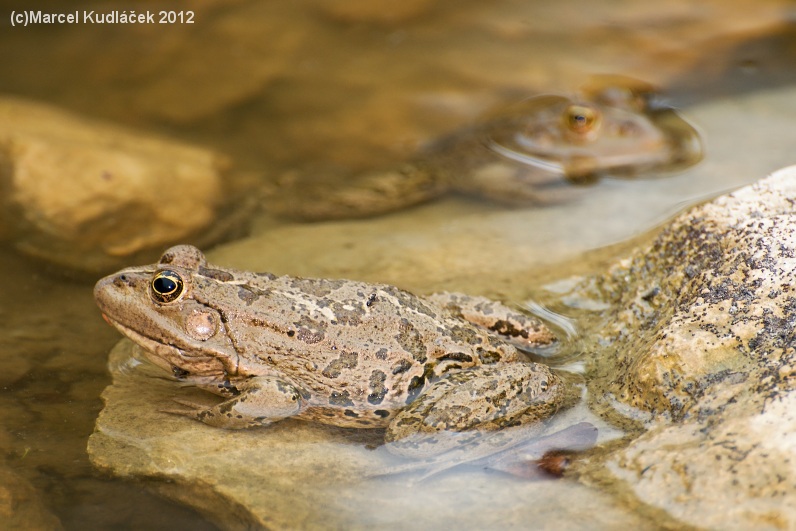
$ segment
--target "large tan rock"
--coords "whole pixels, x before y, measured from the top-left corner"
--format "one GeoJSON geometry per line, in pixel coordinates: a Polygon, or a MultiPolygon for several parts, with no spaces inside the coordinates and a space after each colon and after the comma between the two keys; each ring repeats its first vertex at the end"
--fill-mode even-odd
{"type": "Polygon", "coordinates": [[[223,158],[208,150],[135,132],[78,116],[52,107],[15,98],[5,98],[0,100],[0,223],[5,237],[12,239],[18,248],[26,253],[77,269],[95,271],[111,268],[147,251],[155,253],[172,242],[194,239],[210,226],[223,200],[222,173],[226,163],[223,158]]]}
{"type": "MultiPolygon", "coordinates": [[[[608,307],[585,333],[585,350],[593,352],[590,388],[593,402],[642,423],[649,431],[606,459],[608,472],[644,503],[661,509],[684,523],[699,527],[729,529],[796,528],[796,378],[794,278],[796,271],[796,165],[759,182],[688,211],[667,225],[652,243],[614,266],[608,274],[585,281],[568,299],[572,305],[608,307]]],[[[597,476],[604,477],[604,471],[592,470],[597,476]]]]}
{"type": "Polygon", "coordinates": [[[701,399],[711,394],[712,390],[754,375],[758,393],[768,393],[788,381],[783,371],[790,367],[793,348],[790,343],[796,321],[791,284],[796,270],[796,214],[792,206],[796,196],[796,167],[787,168],[764,180],[689,211],[668,224],[652,244],[616,265],[609,274],[589,282],[587,287],[612,306],[598,335],[618,353],[600,368],[617,398],[635,408],[677,420],[697,414],[701,399]]]}

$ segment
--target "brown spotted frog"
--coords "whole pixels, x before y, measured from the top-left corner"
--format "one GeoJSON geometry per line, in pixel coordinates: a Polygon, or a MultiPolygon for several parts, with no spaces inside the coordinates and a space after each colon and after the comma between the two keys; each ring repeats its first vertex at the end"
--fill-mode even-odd
{"type": "MultiPolygon", "coordinates": [[[[386,429],[386,439],[395,453],[425,456],[447,450],[432,435],[440,431],[498,430],[508,426],[541,424],[560,407],[566,390],[561,378],[544,365],[526,361],[518,349],[551,346],[557,339],[542,322],[486,298],[447,293],[419,297],[390,285],[341,280],[309,279],[233,270],[209,265],[199,249],[185,244],[168,249],[156,264],[125,269],[98,281],[93,294],[106,320],[147,351],[148,358],[178,379],[224,397],[218,405],[206,406],[183,401],[176,411],[215,427],[238,429],[267,425],[291,417],[339,426],[386,429]]],[[[452,437],[453,447],[462,444],[452,437]]]]}
{"type": "Polygon", "coordinates": [[[282,214],[305,219],[323,219],[370,216],[430,200],[452,190],[517,205],[558,202],[572,195],[572,184],[590,184],[605,176],[636,176],[640,174],[685,168],[701,160],[703,152],[699,132],[673,109],[656,103],[653,88],[645,83],[618,76],[608,76],[574,96],[544,95],[534,97],[500,111],[478,123],[438,140],[399,167],[352,176],[340,176],[334,186],[326,188],[314,182],[315,175],[329,172],[329,168],[287,172],[282,180],[294,193],[275,189],[271,209],[282,214]]]}

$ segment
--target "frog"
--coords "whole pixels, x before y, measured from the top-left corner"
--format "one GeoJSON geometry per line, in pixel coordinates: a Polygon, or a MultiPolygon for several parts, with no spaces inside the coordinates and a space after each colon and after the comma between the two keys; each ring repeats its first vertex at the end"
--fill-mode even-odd
{"type": "Polygon", "coordinates": [[[530,361],[525,352],[556,347],[557,337],[541,320],[486,297],[441,292],[421,297],[391,285],[350,280],[314,279],[243,271],[209,264],[201,250],[187,244],[167,249],[156,264],[127,268],[97,281],[93,294],[105,320],[142,348],[147,359],[178,381],[223,397],[221,402],[211,405],[176,399],[177,406],[163,411],[186,416],[211,426],[233,430],[267,426],[289,418],[348,428],[381,428],[391,453],[414,458],[437,455],[466,444],[466,437],[436,437],[440,432],[457,433],[497,432],[508,427],[544,425],[564,403],[568,388],[562,377],[544,364],[530,361]]]}
{"type": "Polygon", "coordinates": [[[374,216],[426,202],[452,192],[479,197],[496,203],[518,207],[561,203],[577,195],[574,190],[596,183],[603,177],[635,177],[682,170],[699,162],[704,154],[698,130],[673,108],[662,104],[653,85],[622,76],[601,76],[573,94],[542,94],[525,99],[491,113],[475,123],[434,141],[404,162],[395,166],[350,175],[330,168],[292,168],[281,175],[276,186],[267,192],[269,208],[277,214],[308,221],[374,216]],[[318,185],[318,174],[327,174],[332,186],[318,185]]]}

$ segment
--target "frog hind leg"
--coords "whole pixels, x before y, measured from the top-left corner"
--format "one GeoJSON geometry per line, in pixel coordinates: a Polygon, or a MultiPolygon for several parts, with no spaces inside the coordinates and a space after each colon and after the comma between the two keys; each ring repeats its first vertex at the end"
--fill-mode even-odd
{"type": "MultiPolygon", "coordinates": [[[[540,165],[549,165],[549,169],[534,167],[523,163],[496,161],[474,169],[457,187],[461,192],[486,198],[503,204],[520,206],[535,205],[552,205],[565,203],[577,194],[563,173],[564,169],[559,163],[547,162],[543,159],[536,159],[540,165]]],[[[534,161],[534,158],[529,156],[527,160],[534,161]]]]}
{"type": "Polygon", "coordinates": [[[185,408],[164,410],[164,412],[188,416],[209,425],[226,429],[242,429],[267,425],[299,413],[302,405],[301,395],[296,387],[280,379],[268,376],[260,376],[250,378],[234,386],[233,397],[210,407],[189,401],[174,400],[185,408]]]}
{"type": "Polygon", "coordinates": [[[506,306],[499,302],[487,298],[456,293],[440,292],[430,295],[428,299],[440,306],[447,309],[462,318],[478,326],[493,332],[520,348],[537,348],[551,345],[556,341],[556,337],[550,329],[538,318],[521,313],[506,306]]]}
{"type": "Polygon", "coordinates": [[[301,195],[301,201],[285,201],[283,197],[275,203],[282,203],[279,209],[291,217],[307,220],[320,220],[368,217],[405,208],[431,200],[443,194],[448,187],[435,167],[418,160],[392,169],[354,176],[350,179],[354,184],[341,188],[328,189],[323,188],[309,196],[305,193],[301,195]]]}
{"type": "Polygon", "coordinates": [[[494,365],[474,367],[450,374],[434,383],[394,417],[385,434],[388,450],[392,453],[414,458],[427,458],[459,450],[471,459],[494,453],[534,436],[544,427],[544,423],[565,403],[566,384],[544,365],[533,363],[499,363],[494,365]]]}

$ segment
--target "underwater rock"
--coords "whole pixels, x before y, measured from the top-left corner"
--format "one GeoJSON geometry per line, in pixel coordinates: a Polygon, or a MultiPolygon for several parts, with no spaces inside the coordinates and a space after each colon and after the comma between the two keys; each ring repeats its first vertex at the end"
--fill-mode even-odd
{"type": "Polygon", "coordinates": [[[793,279],[796,272],[796,166],[791,166],[763,180],[688,211],[670,222],[650,245],[615,265],[608,274],[582,283],[578,297],[592,297],[609,305],[598,325],[585,333],[594,333],[595,376],[590,385],[592,396],[645,423],[649,431],[609,458],[607,468],[646,504],[663,509],[686,524],[710,528],[796,527],[796,504],[783,502],[796,499],[796,413],[796,295],[793,279]]]}
{"type": "Polygon", "coordinates": [[[45,530],[59,530],[63,528],[58,518],[49,512],[32,485],[14,472],[4,464],[0,462],[0,521],[4,530],[24,530],[28,531],[45,530]]]}
{"type": "Polygon", "coordinates": [[[94,272],[112,268],[129,261],[131,257],[200,235],[211,223],[223,199],[221,175],[227,161],[211,151],[93,121],[46,105],[13,98],[2,98],[0,104],[0,224],[2,235],[12,240],[17,248],[26,253],[74,269],[94,272]]]}
{"type": "Polygon", "coordinates": [[[794,453],[796,446],[796,396],[792,391],[772,400],[753,393],[752,385],[730,387],[723,398],[736,398],[712,416],[701,419],[692,418],[670,426],[659,426],[634,441],[630,446],[611,457],[607,464],[609,472],[626,484],[638,500],[650,506],[662,509],[685,524],[704,529],[792,529],[796,523],[796,511],[792,500],[796,499],[794,453]]]}

